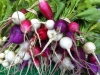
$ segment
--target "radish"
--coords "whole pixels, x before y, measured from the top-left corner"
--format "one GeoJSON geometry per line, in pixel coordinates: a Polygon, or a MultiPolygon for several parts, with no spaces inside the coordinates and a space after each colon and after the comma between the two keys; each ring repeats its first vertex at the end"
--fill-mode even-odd
{"type": "Polygon", "coordinates": [[[39,54],[41,51],[40,47],[38,46],[33,47],[33,51],[32,49],[33,52],[34,57],[35,56],[39,54]]]}
{"type": "Polygon", "coordinates": [[[75,33],[80,33],[79,30],[79,24],[75,22],[71,22],[68,26],[69,31],[75,33]]]}
{"type": "Polygon", "coordinates": [[[49,30],[54,28],[55,22],[52,20],[47,20],[45,23],[46,28],[49,29],[49,30]]]}
{"type": "Polygon", "coordinates": [[[92,42],[88,42],[84,44],[83,47],[84,52],[86,52],[88,54],[93,54],[99,65],[100,65],[100,63],[95,53],[94,52],[96,49],[96,47],[94,43],[92,42]]]}
{"type": "Polygon", "coordinates": [[[62,48],[67,50],[71,58],[75,61],[76,61],[73,57],[70,51],[70,47],[71,48],[73,44],[71,39],[68,37],[65,37],[61,38],[61,39],[59,43],[62,48]]]}
{"type": "Polygon", "coordinates": [[[10,43],[18,44],[21,44],[24,40],[24,36],[20,29],[20,26],[19,25],[15,25],[10,29],[9,40],[6,44],[5,44],[0,52],[2,52],[6,46],[7,47],[10,43]]]}
{"type": "Polygon", "coordinates": [[[57,56],[55,55],[52,56],[52,60],[56,63],[59,63],[61,61],[62,55],[61,54],[57,54],[57,56]]]}
{"type": "Polygon", "coordinates": [[[24,60],[29,60],[31,57],[29,53],[30,52],[25,52],[23,59],[24,60]]]}
{"type": "Polygon", "coordinates": [[[5,56],[5,59],[10,62],[12,62],[13,61],[15,57],[15,53],[12,51],[8,51],[5,56]]]}
{"type": "Polygon", "coordinates": [[[61,33],[56,34],[58,33],[54,30],[49,30],[48,29],[47,34],[49,38],[49,41],[47,43],[44,47],[42,51],[40,51],[42,52],[37,55],[39,55],[43,53],[48,46],[52,41],[58,41],[62,38],[63,34],[61,33]]]}
{"type": "Polygon", "coordinates": [[[41,40],[47,40],[48,39],[47,32],[47,31],[41,28],[40,27],[37,31],[37,33],[38,33],[41,40]]]}
{"type": "Polygon", "coordinates": [[[14,64],[18,64],[23,62],[23,61],[18,55],[14,60],[14,64]]]}
{"type": "Polygon", "coordinates": [[[48,3],[44,0],[39,0],[39,8],[42,14],[48,19],[52,19],[53,20],[54,19],[52,10],[48,3]]]}
{"type": "Polygon", "coordinates": [[[18,11],[17,11],[13,13],[11,17],[13,22],[16,24],[22,24],[20,23],[26,19],[24,14],[22,12],[18,11]]]}
{"type": "Polygon", "coordinates": [[[27,33],[31,31],[31,24],[30,20],[23,20],[21,23],[20,28],[22,32],[26,34],[27,33]]]}
{"type": "Polygon", "coordinates": [[[76,67],[71,63],[71,59],[69,57],[65,57],[62,62],[60,66],[61,71],[63,69],[67,69],[65,70],[69,69],[67,70],[72,70],[76,67]]]}
{"type": "Polygon", "coordinates": [[[20,46],[21,50],[28,51],[29,46],[29,42],[27,41],[26,41],[20,44],[20,46]]]}
{"type": "Polygon", "coordinates": [[[63,33],[66,33],[64,32],[68,31],[68,25],[66,21],[62,19],[58,20],[55,22],[54,28],[57,29],[59,27],[60,27],[60,31],[63,33]]]}
{"type": "Polygon", "coordinates": [[[0,58],[5,58],[5,53],[0,53],[0,58]]]}
{"type": "Polygon", "coordinates": [[[3,68],[4,67],[8,67],[10,65],[8,61],[6,60],[5,59],[2,63],[3,68]]]}
{"type": "Polygon", "coordinates": [[[38,19],[33,19],[31,20],[32,26],[32,31],[36,31],[35,32],[37,35],[39,40],[40,46],[41,48],[41,41],[39,36],[37,32],[37,29],[40,28],[41,24],[38,19]]]}
{"type": "Polygon", "coordinates": [[[2,64],[3,60],[4,59],[0,59],[0,64],[2,64]]]}
{"type": "Polygon", "coordinates": [[[28,11],[25,9],[23,8],[19,11],[22,12],[24,14],[26,14],[28,11]]]}

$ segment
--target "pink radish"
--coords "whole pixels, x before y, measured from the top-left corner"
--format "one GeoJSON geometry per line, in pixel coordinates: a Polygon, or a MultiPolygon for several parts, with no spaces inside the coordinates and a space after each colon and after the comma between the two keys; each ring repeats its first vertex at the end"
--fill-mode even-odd
{"type": "Polygon", "coordinates": [[[21,22],[20,28],[22,32],[26,34],[27,33],[31,31],[31,24],[30,20],[25,20],[21,22]]]}
{"type": "Polygon", "coordinates": [[[48,3],[44,0],[39,0],[39,8],[42,14],[48,19],[52,19],[53,21],[53,13],[51,8],[48,3]]]}

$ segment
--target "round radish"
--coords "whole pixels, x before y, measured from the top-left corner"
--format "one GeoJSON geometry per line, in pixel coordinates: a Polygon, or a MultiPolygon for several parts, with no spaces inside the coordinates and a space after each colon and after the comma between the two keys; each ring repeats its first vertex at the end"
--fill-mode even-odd
{"type": "Polygon", "coordinates": [[[13,61],[15,57],[15,53],[12,51],[8,51],[5,55],[5,59],[10,62],[12,62],[13,61]]]}
{"type": "Polygon", "coordinates": [[[20,28],[23,33],[27,33],[31,31],[31,24],[30,20],[25,20],[21,22],[20,28]]]}
{"type": "Polygon", "coordinates": [[[12,17],[12,21],[16,24],[19,24],[26,19],[24,14],[22,12],[18,11],[17,11],[13,13],[11,17],[12,17]]]}
{"type": "Polygon", "coordinates": [[[95,44],[92,42],[88,42],[84,44],[83,47],[84,52],[86,52],[88,54],[93,54],[97,61],[100,66],[100,63],[97,57],[94,52],[95,52],[96,48],[95,44]]]}
{"type": "Polygon", "coordinates": [[[27,51],[29,47],[29,43],[30,42],[26,41],[20,44],[21,51],[22,50],[27,51]]]}
{"type": "Polygon", "coordinates": [[[76,61],[73,57],[70,51],[70,47],[71,48],[73,44],[71,39],[68,37],[63,37],[60,41],[59,43],[62,48],[67,50],[71,58],[75,61],[76,61]]]}
{"type": "Polygon", "coordinates": [[[3,68],[4,67],[8,67],[10,65],[8,61],[6,60],[5,59],[2,63],[3,68]]]}
{"type": "Polygon", "coordinates": [[[53,29],[54,27],[55,22],[52,20],[47,20],[45,23],[46,28],[49,29],[53,29]]]}
{"type": "Polygon", "coordinates": [[[29,53],[30,52],[25,52],[25,54],[23,60],[29,60],[31,57],[29,53]]]}

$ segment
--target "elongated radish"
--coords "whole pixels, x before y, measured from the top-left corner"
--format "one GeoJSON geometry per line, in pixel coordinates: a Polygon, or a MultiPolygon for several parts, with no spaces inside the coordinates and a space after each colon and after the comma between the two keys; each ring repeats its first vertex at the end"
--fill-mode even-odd
{"type": "Polygon", "coordinates": [[[49,38],[49,41],[47,43],[44,47],[42,51],[40,51],[42,52],[37,55],[39,55],[43,53],[48,46],[52,41],[58,41],[62,38],[63,34],[61,33],[56,34],[58,33],[54,30],[49,30],[48,29],[47,34],[49,38]]]}
{"type": "Polygon", "coordinates": [[[54,19],[52,10],[48,3],[44,0],[39,0],[39,8],[42,14],[48,19],[52,19],[53,20],[54,19]]]}
{"type": "Polygon", "coordinates": [[[26,34],[26,33],[30,32],[32,27],[31,28],[31,24],[30,20],[23,20],[21,23],[20,28],[22,32],[26,34]]]}
{"type": "Polygon", "coordinates": [[[61,39],[59,43],[62,48],[67,50],[71,58],[75,61],[76,61],[73,57],[70,51],[70,47],[71,48],[73,44],[71,39],[68,37],[65,37],[61,38],[61,39]]]}
{"type": "Polygon", "coordinates": [[[65,33],[67,30],[68,32],[68,25],[66,21],[62,19],[58,20],[55,22],[54,28],[57,29],[59,26],[61,31],[63,33],[65,33]]]}
{"type": "Polygon", "coordinates": [[[86,52],[88,54],[93,54],[97,61],[100,66],[100,63],[95,53],[94,53],[96,49],[96,47],[94,43],[92,42],[88,42],[84,44],[83,47],[84,52],[86,52]]]}
{"type": "Polygon", "coordinates": [[[18,11],[17,11],[13,13],[11,17],[13,22],[16,24],[20,24],[22,21],[26,19],[24,14],[22,12],[18,11]]]}

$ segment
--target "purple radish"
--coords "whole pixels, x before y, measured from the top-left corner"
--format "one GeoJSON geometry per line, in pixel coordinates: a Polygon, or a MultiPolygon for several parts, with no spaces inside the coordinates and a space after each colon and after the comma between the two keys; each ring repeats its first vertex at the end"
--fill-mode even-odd
{"type": "Polygon", "coordinates": [[[61,32],[64,33],[67,31],[68,31],[68,25],[66,21],[62,19],[58,20],[55,22],[55,24],[54,28],[57,29],[59,27],[61,27],[61,32]]]}
{"type": "Polygon", "coordinates": [[[0,52],[2,52],[6,46],[7,47],[10,43],[18,44],[21,44],[24,40],[24,34],[21,32],[20,27],[19,25],[14,25],[10,30],[9,39],[7,43],[5,44],[0,52]]]}

